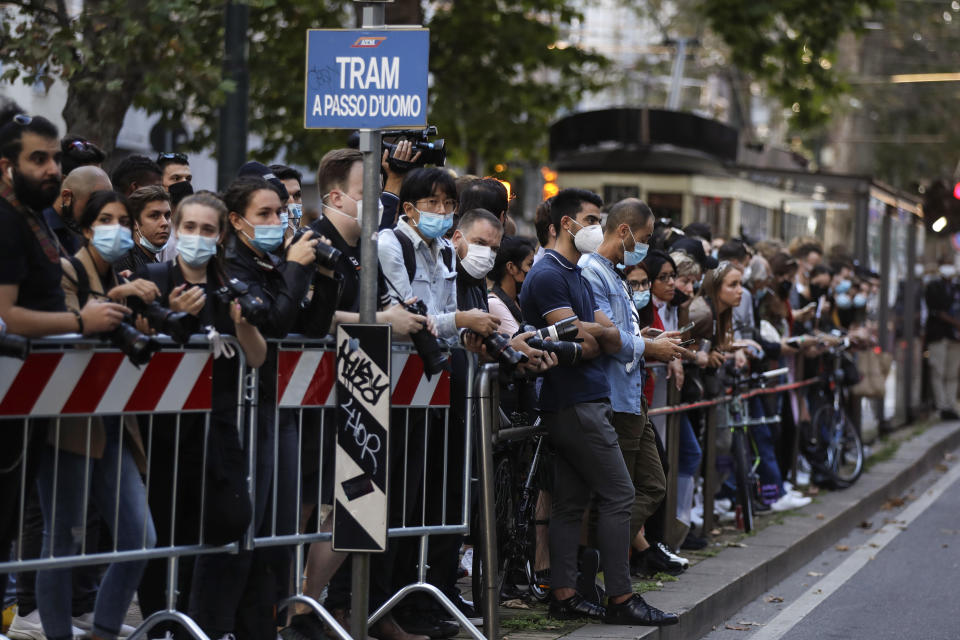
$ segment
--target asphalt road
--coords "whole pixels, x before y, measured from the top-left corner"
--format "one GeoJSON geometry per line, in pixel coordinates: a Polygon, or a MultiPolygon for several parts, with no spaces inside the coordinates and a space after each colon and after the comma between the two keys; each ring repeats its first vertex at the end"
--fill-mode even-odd
{"type": "Polygon", "coordinates": [[[905,494],[902,506],[897,499],[824,551],[820,556],[704,636],[704,640],[754,639],[759,640],[857,639],[882,640],[957,640],[960,636],[960,606],[956,597],[960,586],[960,462],[955,451],[953,459],[921,479],[905,494]]]}

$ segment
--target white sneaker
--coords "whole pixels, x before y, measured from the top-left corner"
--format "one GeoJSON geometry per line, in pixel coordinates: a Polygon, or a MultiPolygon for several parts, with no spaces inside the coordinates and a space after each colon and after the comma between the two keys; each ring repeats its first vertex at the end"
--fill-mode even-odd
{"type": "MultiPolygon", "coordinates": [[[[6,634],[11,640],[46,640],[38,610],[34,609],[31,613],[24,616],[16,614],[6,634]]],[[[81,635],[85,632],[75,626],[72,629],[72,635],[75,636],[81,635]]]]}
{"type": "Polygon", "coordinates": [[[812,499],[808,497],[798,497],[794,496],[789,493],[785,493],[784,495],[771,505],[772,510],[779,512],[790,510],[803,507],[811,503],[812,499]]]}
{"type": "MultiPolygon", "coordinates": [[[[79,629],[79,634],[74,635],[82,635],[91,632],[93,628],[94,616],[94,612],[89,612],[80,616],[72,618],[73,626],[79,629]]],[[[122,624],[118,636],[119,640],[123,640],[134,633],[136,629],[130,625],[122,624]]]]}
{"type": "Polygon", "coordinates": [[[702,504],[697,504],[692,508],[691,513],[691,525],[695,528],[699,528],[703,526],[703,508],[702,504]]]}
{"type": "Polygon", "coordinates": [[[473,560],[474,549],[471,547],[465,550],[460,561],[460,567],[465,571],[467,576],[472,576],[473,560]]]}
{"type": "Polygon", "coordinates": [[[714,508],[715,512],[718,511],[727,512],[732,511],[732,501],[728,498],[722,498],[714,501],[714,508]]]}
{"type": "Polygon", "coordinates": [[[657,547],[673,562],[680,564],[685,568],[689,566],[689,560],[673,552],[668,546],[661,542],[657,542],[657,547]]]}

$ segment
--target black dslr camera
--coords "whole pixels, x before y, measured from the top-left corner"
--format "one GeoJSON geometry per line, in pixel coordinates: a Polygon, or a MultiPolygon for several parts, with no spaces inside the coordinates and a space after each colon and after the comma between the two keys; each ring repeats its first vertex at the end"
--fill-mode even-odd
{"type": "MultiPolygon", "coordinates": [[[[335,270],[337,263],[342,255],[341,251],[323,242],[319,242],[315,247],[315,261],[317,266],[331,270],[335,270]]],[[[291,245],[299,241],[309,229],[307,227],[299,228],[292,238],[291,245]]]]}
{"type": "Polygon", "coordinates": [[[486,347],[487,355],[497,360],[499,364],[509,367],[514,367],[519,364],[524,363],[528,361],[528,357],[524,354],[514,349],[510,345],[510,340],[506,335],[496,332],[482,338],[483,344],[486,347]]]}
{"type": "Polygon", "coordinates": [[[155,301],[148,304],[138,297],[132,296],[127,298],[127,304],[134,313],[144,316],[152,329],[160,333],[168,335],[177,344],[186,344],[189,340],[191,335],[199,331],[200,325],[197,317],[185,312],[174,312],[155,301]]]}
{"type": "Polygon", "coordinates": [[[6,327],[0,320],[0,356],[10,357],[25,360],[29,353],[30,347],[30,340],[21,336],[6,333],[6,327]]]}
{"type": "Polygon", "coordinates": [[[246,321],[259,328],[266,322],[269,309],[268,305],[263,301],[249,293],[249,288],[247,284],[235,278],[229,278],[215,293],[221,302],[228,305],[233,300],[237,300],[241,309],[241,314],[246,321]]]}
{"type": "MultiPolygon", "coordinates": [[[[415,333],[411,334],[411,339],[416,348],[418,353],[424,364],[424,370],[427,375],[435,375],[446,368],[447,356],[441,351],[438,341],[427,328],[423,327],[415,333]]],[[[412,304],[404,304],[404,309],[410,313],[424,316],[428,315],[427,307],[423,301],[418,300],[412,304]]]]}

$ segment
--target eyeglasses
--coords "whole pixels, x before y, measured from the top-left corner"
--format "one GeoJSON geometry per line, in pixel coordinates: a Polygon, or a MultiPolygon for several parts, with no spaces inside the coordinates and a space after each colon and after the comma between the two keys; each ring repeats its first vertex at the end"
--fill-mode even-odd
{"type": "Polygon", "coordinates": [[[169,161],[180,164],[189,164],[186,154],[171,152],[159,154],[156,161],[158,164],[165,161],[169,161]]]}
{"type": "Polygon", "coordinates": [[[443,200],[433,197],[429,198],[423,198],[418,200],[416,203],[425,202],[427,206],[427,210],[432,213],[434,212],[438,212],[442,204],[443,210],[451,213],[456,212],[459,204],[457,200],[448,198],[443,200]]]}
{"type": "Polygon", "coordinates": [[[661,274],[656,277],[656,280],[660,282],[665,283],[672,281],[675,281],[677,277],[675,273],[667,273],[665,274],[661,274]]]}
{"type": "Polygon", "coordinates": [[[627,281],[632,291],[644,291],[649,289],[651,284],[650,279],[645,279],[640,281],[630,280],[627,281]]]}

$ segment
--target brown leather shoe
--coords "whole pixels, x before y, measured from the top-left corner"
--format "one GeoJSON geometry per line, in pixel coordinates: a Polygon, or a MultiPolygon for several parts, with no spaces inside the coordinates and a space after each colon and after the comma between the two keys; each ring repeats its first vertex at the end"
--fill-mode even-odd
{"type": "Polygon", "coordinates": [[[430,640],[429,636],[423,635],[416,635],[408,633],[397,624],[391,613],[387,613],[374,625],[369,630],[370,635],[379,640],[430,640]]]}

